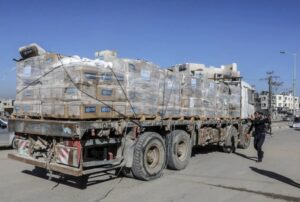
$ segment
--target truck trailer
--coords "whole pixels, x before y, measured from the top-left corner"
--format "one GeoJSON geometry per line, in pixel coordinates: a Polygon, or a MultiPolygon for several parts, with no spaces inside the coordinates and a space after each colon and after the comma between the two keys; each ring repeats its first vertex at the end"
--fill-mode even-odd
{"type": "Polygon", "coordinates": [[[250,139],[247,135],[250,123],[249,117],[254,113],[254,89],[244,81],[237,71],[235,64],[218,68],[211,68],[198,64],[186,63],[163,69],[150,62],[142,60],[120,59],[114,51],[104,51],[96,54],[97,59],[92,60],[75,56],[70,57],[48,52],[35,44],[19,48],[21,58],[17,62],[17,95],[14,112],[9,121],[9,130],[15,132],[15,139],[16,151],[9,154],[9,158],[39,167],[49,171],[74,176],[88,176],[96,173],[114,170],[141,180],[151,180],[161,176],[165,168],[176,170],[183,170],[190,161],[193,146],[217,145],[225,152],[229,153],[234,152],[238,148],[247,149],[250,143],[250,139]]]}

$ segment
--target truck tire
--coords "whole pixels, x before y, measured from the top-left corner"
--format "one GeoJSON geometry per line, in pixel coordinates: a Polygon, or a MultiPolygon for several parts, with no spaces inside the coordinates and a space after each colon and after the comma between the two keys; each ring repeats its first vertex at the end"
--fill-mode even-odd
{"type": "Polygon", "coordinates": [[[15,137],[14,137],[11,143],[12,150],[13,149],[17,149],[17,142],[15,137]]]}
{"type": "Polygon", "coordinates": [[[234,153],[237,147],[238,141],[238,133],[237,129],[234,126],[230,125],[232,126],[228,126],[227,131],[227,137],[223,146],[223,150],[225,153],[229,153],[233,152],[234,153]]]}
{"type": "Polygon", "coordinates": [[[243,149],[247,149],[249,147],[251,140],[251,135],[249,138],[246,136],[248,132],[249,128],[249,126],[247,125],[243,125],[242,128],[240,136],[239,141],[238,147],[243,149]]]}
{"type": "Polygon", "coordinates": [[[191,141],[190,137],[185,131],[181,130],[175,130],[168,134],[167,137],[166,141],[167,147],[167,164],[168,168],[175,170],[181,170],[185,168],[188,164],[191,156],[191,141]]]}
{"type": "Polygon", "coordinates": [[[133,176],[138,179],[147,181],[159,178],[162,174],[165,167],[166,161],[166,154],[165,143],[162,137],[158,134],[154,132],[145,132],[139,137],[135,146],[133,160],[132,168],[131,168],[133,176]]]}

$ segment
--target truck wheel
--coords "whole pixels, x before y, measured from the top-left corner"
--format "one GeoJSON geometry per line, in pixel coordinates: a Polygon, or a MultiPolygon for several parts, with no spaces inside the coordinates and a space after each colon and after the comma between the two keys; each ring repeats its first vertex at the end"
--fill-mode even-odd
{"type": "Polygon", "coordinates": [[[141,135],[137,141],[134,151],[133,163],[131,169],[133,174],[137,179],[146,180],[146,181],[151,180],[158,178],[162,175],[165,166],[166,160],[166,153],[165,144],[163,138],[158,134],[154,132],[146,132],[141,135]]]}
{"type": "Polygon", "coordinates": [[[15,137],[14,137],[11,144],[12,149],[17,149],[17,142],[15,137]]]}
{"type": "Polygon", "coordinates": [[[251,136],[249,137],[247,137],[248,129],[249,131],[249,126],[247,125],[243,125],[242,128],[240,136],[240,140],[238,146],[239,148],[246,149],[249,147],[251,140],[251,136]]]}
{"type": "Polygon", "coordinates": [[[190,137],[185,131],[179,130],[175,130],[168,134],[167,137],[166,144],[167,142],[167,162],[168,168],[176,170],[181,170],[185,168],[188,164],[191,156],[191,141],[190,137]]]}
{"type": "Polygon", "coordinates": [[[228,126],[227,131],[227,137],[223,146],[223,151],[226,153],[236,152],[235,151],[237,147],[238,141],[237,142],[238,133],[237,129],[233,126],[228,126]]]}

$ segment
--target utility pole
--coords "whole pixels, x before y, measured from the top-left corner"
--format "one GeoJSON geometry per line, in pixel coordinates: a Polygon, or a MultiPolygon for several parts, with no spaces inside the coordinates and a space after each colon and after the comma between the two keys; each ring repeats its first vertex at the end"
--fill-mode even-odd
{"type": "Polygon", "coordinates": [[[274,71],[268,71],[270,72],[266,72],[267,75],[268,76],[260,80],[264,80],[268,82],[268,87],[269,91],[268,92],[269,94],[268,99],[269,97],[268,102],[268,109],[269,115],[272,115],[272,99],[273,91],[277,91],[278,87],[282,86],[283,82],[279,82],[275,79],[278,79],[279,77],[274,75],[274,71]]]}
{"type": "Polygon", "coordinates": [[[293,92],[293,116],[295,116],[295,104],[296,88],[296,76],[297,60],[297,55],[300,53],[293,53],[285,51],[280,51],[281,54],[288,54],[293,56],[293,64],[294,62],[293,69],[293,73],[292,84],[293,88],[292,86],[293,92]]]}
{"type": "MultiPolygon", "coordinates": [[[[283,82],[279,82],[275,80],[279,78],[279,77],[274,75],[274,71],[268,71],[270,72],[266,72],[267,75],[268,76],[260,80],[264,80],[268,82],[269,96],[268,97],[268,113],[271,119],[272,119],[272,103],[273,89],[276,90],[277,90],[279,86],[282,86],[283,82]]],[[[271,125],[270,127],[270,134],[272,134],[271,125]]]]}

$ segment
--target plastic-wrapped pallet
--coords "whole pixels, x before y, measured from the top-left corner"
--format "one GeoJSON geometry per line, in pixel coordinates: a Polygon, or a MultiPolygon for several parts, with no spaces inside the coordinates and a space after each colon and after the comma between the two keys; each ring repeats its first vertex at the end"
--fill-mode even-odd
{"type": "Polygon", "coordinates": [[[14,114],[18,116],[33,116],[40,117],[41,115],[41,102],[40,100],[28,101],[20,101],[16,100],[14,104],[14,114]]]}
{"type": "Polygon", "coordinates": [[[160,72],[158,66],[148,62],[140,60],[128,60],[128,68],[127,77],[126,90],[127,96],[131,105],[133,106],[133,110],[129,109],[126,113],[130,116],[136,114],[140,115],[155,116],[159,113],[158,102],[159,86],[160,76],[160,72]]]}
{"type": "Polygon", "coordinates": [[[228,85],[225,85],[225,84],[221,82],[222,83],[217,84],[216,101],[216,116],[220,118],[228,118],[229,116],[229,105],[228,107],[229,101],[229,89],[228,85]]]}
{"type": "Polygon", "coordinates": [[[176,117],[180,116],[181,108],[181,86],[182,76],[178,74],[172,72],[168,70],[161,70],[160,72],[159,87],[159,96],[158,100],[159,114],[163,117],[176,117]]]}
{"type": "Polygon", "coordinates": [[[230,117],[235,118],[240,116],[241,111],[240,113],[241,97],[241,87],[238,85],[231,85],[230,88],[230,94],[229,109],[229,113],[230,117]]]}
{"type": "Polygon", "coordinates": [[[202,92],[202,98],[204,110],[204,116],[208,118],[212,118],[216,117],[216,99],[217,89],[217,85],[214,81],[207,79],[203,79],[203,85],[201,86],[202,92]]]}
{"type": "Polygon", "coordinates": [[[96,85],[86,85],[80,84],[76,85],[70,84],[66,84],[64,85],[58,85],[52,86],[44,85],[40,88],[40,92],[42,100],[51,100],[56,101],[54,100],[66,101],[85,100],[90,99],[90,96],[95,97],[96,97],[96,85]]]}
{"type": "Polygon", "coordinates": [[[181,100],[181,105],[182,109],[181,114],[183,116],[204,116],[204,112],[205,110],[202,103],[203,99],[203,88],[202,88],[204,81],[203,79],[192,76],[189,76],[183,75],[181,90],[182,97],[181,100]]]}
{"type": "Polygon", "coordinates": [[[48,118],[68,118],[67,110],[67,106],[66,106],[65,102],[56,100],[57,101],[50,100],[52,101],[44,101],[42,104],[42,116],[48,118]]]}

